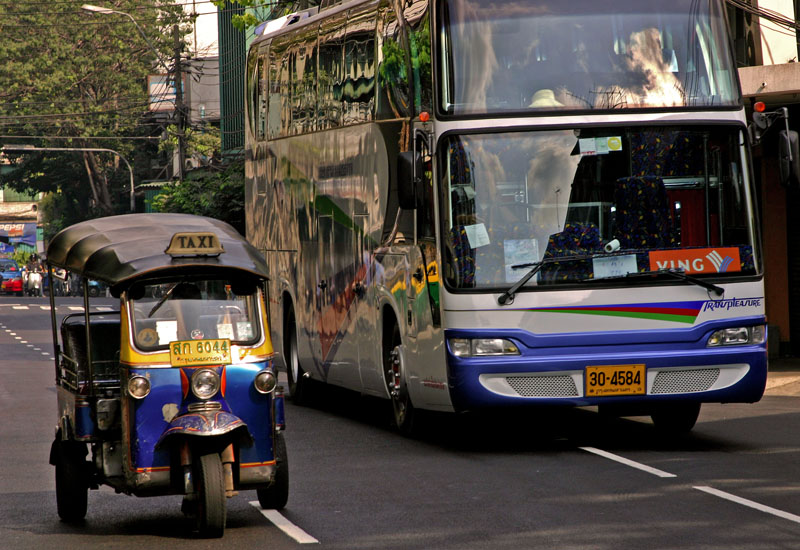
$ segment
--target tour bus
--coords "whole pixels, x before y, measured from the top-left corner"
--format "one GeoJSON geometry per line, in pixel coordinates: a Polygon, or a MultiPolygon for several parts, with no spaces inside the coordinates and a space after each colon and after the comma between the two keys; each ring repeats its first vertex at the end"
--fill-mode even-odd
{"type": "Polygon", "coordinates": [[[476,411],[503,407],[592,406],[621,414],[650,416],[657,427],[672,431],[690,431],[705,402],[757,402],[763,395],[767,372],[763,263],[748,128],[721,0],[571,0],[323,0],[319,6],[259,26],[247,63],[246,181],[247,238],[266,255],[270,322],[278,364],[287,370],[292,399],[309,399],[309,383],[322,382],[391,400],[397,426],[406,433],[419,424],[420,411],[476,411]]]}

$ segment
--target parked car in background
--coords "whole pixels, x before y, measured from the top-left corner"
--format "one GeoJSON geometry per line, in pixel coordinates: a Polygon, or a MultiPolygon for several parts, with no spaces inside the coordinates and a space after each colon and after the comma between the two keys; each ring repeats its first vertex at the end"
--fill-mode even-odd
{"type": "Polygon", "coordinates": [[[11,294],[15,294],[19,296],[23,296],[23,288],[22,273],[19,266],[15,260],[11,259],[0,259],[0,275],[2,275],[2,285],[0,289],[4,293],[11,294]]]}

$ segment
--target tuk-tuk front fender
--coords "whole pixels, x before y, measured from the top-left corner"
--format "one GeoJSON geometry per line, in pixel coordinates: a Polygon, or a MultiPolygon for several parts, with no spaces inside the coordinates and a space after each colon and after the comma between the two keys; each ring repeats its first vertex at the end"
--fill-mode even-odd
{"type": "Polygon", "coordinates": [[[232,440],[237,440],[240,444],[248,446],[253,444],[253,439],[245,422],[233,414],[225,411],[211,411],[190,412],[176,417],[171,421],[169,426],[161,435],[156,445],[156,449],[162,448],[169,441],[179,436],[200,437],[212,437],[230,435],[232,440]]]}

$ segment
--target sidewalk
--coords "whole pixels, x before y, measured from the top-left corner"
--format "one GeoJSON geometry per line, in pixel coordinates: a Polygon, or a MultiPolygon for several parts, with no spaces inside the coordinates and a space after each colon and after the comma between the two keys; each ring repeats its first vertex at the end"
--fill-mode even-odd
{"type": "Polygon", "coordinates": [[[800,396],[800,358],[775,358],[769,360],[769,370],[766,388],[765,395],[786,396],[800,396]]]}

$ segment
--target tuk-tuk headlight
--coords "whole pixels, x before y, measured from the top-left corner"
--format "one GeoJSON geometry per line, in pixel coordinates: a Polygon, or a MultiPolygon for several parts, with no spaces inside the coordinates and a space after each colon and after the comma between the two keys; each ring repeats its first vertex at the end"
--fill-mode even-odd
{"type": "Polygon", "coordinates": [[[135,375],[128,379],[128,392],[134,399],[142,399],[150,393],[151,386],[149,381],[145,376],[135,375]]]}
{"type": "Polygon", "coordinates": [[[220,377],[215,371],[207,369],[200,369],[193,374],[191,378],[191,388],[194,395],[200,399],[208,399],[216,395],[220,388],[220,377]]]}
{"type": "Polygon", "coordinates": [[[261,370],[256,376],[254,380],[254,385],[257,391],[263,394],[268,394],[274,391],[277,385],[277,379],[273,372],[269,370],[261,370]]]}

